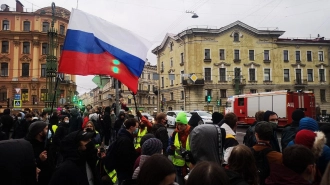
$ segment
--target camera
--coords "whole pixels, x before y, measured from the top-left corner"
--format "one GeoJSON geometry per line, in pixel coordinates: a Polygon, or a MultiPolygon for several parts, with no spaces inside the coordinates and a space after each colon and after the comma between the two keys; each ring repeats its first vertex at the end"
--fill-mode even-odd
{"type": "Polygon", "coordinates": [[[99,147],[100,153],[105,153],[106,151],[104,147],[100,147],[100,149],[99,147]]]}
{"type": "Polygon", "coordinates": [[[185,150],[181,152],[181,155],[182,157],[185,161],[186,162],[194,164],[196,164],[196,163],[191,152],[192,151],[190,151],[185,150]]]}

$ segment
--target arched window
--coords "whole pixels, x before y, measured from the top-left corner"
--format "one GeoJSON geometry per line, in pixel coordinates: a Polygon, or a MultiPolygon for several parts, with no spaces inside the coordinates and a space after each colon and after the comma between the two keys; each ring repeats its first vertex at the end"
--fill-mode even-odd
{"type": "Polygon", "coordinates": [[[234,42],[239,42],[239,33],[234,33],[234,42]]]}

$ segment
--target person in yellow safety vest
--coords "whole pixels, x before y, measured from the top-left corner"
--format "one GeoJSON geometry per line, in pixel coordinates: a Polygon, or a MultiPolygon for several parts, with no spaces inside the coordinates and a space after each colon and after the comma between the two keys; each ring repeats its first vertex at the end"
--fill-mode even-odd
{"type": "Polygon", "coordinates": [[[96,136],[92,139],[95,145],[95,148],[98,148],[100,146],[101,142],[101,138],[99,132],[95,130],[95,127],[92,121],[88,121],[84,129],[84,131],[91,132],[95,132],[96,134],[96,136]]]}
{"type": "Polygon", "coordinates": [[[176,177],[176,182],[181,185],[185,184],[184,178],[188,173],[187,169],[189,165],[185,160],[182,155],[185,152],[190,150],[189,139],[190,129],[190,125],[188,125],[188,123],[187,116],[185,112],[179,112],[176,118],[176,123],[177,127],[170,138],[170,146],[169,146],[167,151],[169,155],[172,155],[172,161],[175,166],[177,170],[176,177]]]}
{"type": "Polygon", "coordinates": [[[107,185],[114,185],[117,181],[117,174],[115,170],[113,170],[110,172],[105,168],[103,160],[106,156],[106,151],[98,149],[98,156],[100,159],[101,163],[99,163],[99,159],[96,164],[97,168],[98,169],[101,176],[101,178],[102,184],[107,185]]]}

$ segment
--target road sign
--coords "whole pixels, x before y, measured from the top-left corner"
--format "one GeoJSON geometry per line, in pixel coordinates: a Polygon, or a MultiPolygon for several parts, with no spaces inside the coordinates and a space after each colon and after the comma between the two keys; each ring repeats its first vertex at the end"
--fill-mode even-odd
{"type": "Polygon", "coordinates": [[[19,93],[21,89],[19,88],[15,88],[16,93],[18,94],[19,93]]]}
{"type": "Polygon", "coordinates": [[[19,94],[15,94],[15,95],[14,99],[17,100],[21,100],[21,95],[19,94]]]}
{"type": "Polygon", "coordinates": [[[65,104],[66,103],[66,99],[65,98],[61,98],[59,101],[60,104],[65,104]]]}
{"type": "Polygon", "coordinates": [[[190,77],[190,79],[194,82],[198,79],[196,75],[194,74],[193,73],[190,77]]]}
{"type": "Polygon", "coordinates": [[[20,108],[22,106],[21,101],[22,100],[14,100],[14,108],[20,108]]]}

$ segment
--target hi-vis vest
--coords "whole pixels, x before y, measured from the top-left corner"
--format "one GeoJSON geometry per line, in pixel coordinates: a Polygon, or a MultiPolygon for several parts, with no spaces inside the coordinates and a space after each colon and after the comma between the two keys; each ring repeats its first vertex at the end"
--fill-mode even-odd
{"type": "Polygon", "coordinates": [[[141,148],[140,143],[141,139],[145,134],[146,136],[147,130],[147,128],[145,128],[141,133],[141,129],[139,129],[135,144],[135,149],[139,148],[140,146],[141,148]]]}
{"type": "MultiPolygon", "coordinates": [[[[95,144],[95,148],[98,148],[100,145],[101,144],[95,144]]],[[[99,132],[95,130],[95,133],[98,134],[99,132]]]]}
{"type": "Polygon", "coordinates": [[[57,125],[52,125],[52,129],[53,133],[55,133],[58,127],[57,125]]]}
{"type": "MultiPolygon", "coordinates": [[[[107,169],[106,169],[104,165],[103,166],[103,167],[105,171],[113,183],[114,185],[116,183],[117,179],[117,174],[115,170],[114,170],[109,173],[107,169]]],[[[99,161],[97,161],[96,165],[97,165],[99,161]]]]}
{"type": "MultiPolygon", "coordinates": [[[[184,166],[186,162],[185,161],[181,155],[181,148],[182,148],[180,140],[179,142],[179,137],[178,135],[180,134],[176,133],[175,135],[174,144],[175,148],[175,152],[173,157],[172,160],[174,165],[177,166],[184,166]]],[[[190,150],[189,137],[189,135],[187,138],[185,150],[190,150]]]]}

